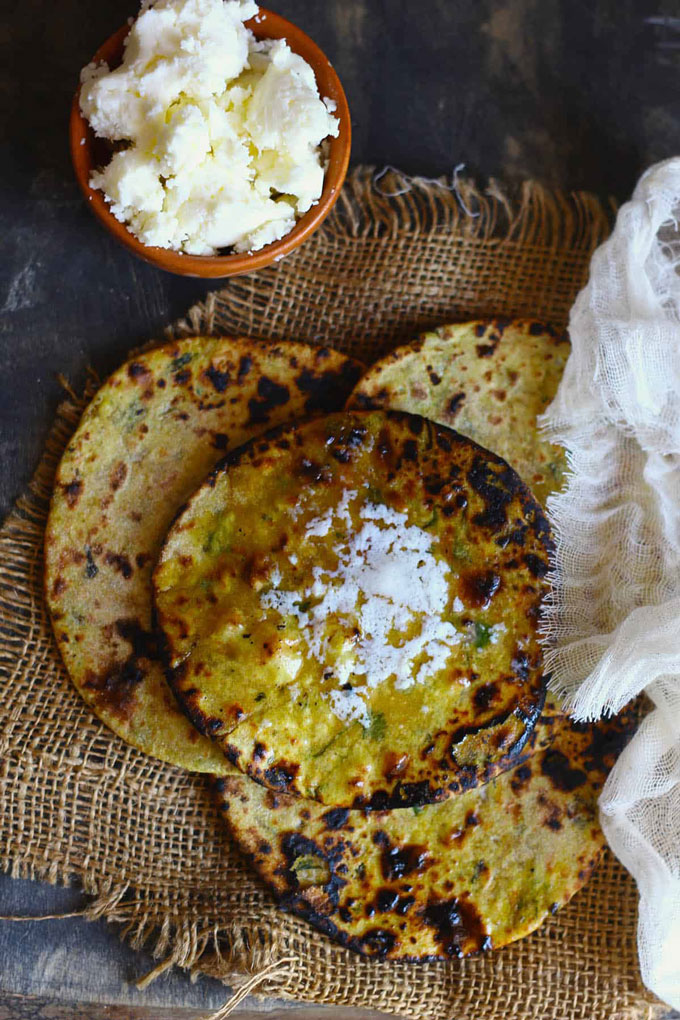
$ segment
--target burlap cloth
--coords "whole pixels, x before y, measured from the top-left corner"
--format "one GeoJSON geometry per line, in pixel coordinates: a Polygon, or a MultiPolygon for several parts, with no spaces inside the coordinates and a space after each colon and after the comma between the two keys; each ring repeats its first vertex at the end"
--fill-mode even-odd
{"type": "MultiPolygon", "coordinates": [[[[0,864],[13,875],[43,878],[55,883],[79,882],[94,898],[88,916],[108,918],[134,946],[151,945],[163,968],[172,963],[200,969],[237,985],[267,969],[258,992],[314,1002],[361,1006],[429,1020],[502,1020],[533,1017],[589,1020],[653,1016],[664,1011],[640,983],[636,953],[636,892],[633,882],[609,853],[587,886],[536,934],[508,948],[473,959],[426,965],[386,964],[358,958],[299,921],[276,911],[271,897],[231,848],[212,804],[208,781],[153,760],[123,744],[93,717],[71,685],[56,653],[41,594],[42,539],[53,470],[83,406],[74,398],[61,406],[35,479],[0,533],[0,663],[3,691],[0,712],[0,864]]],[[[327,224],[295,254],[268,270],[232,281],[175,327],[175,332],[236,333],[328,343],[369,361],[421,329],[445,321],[488,315],[538,317],[564,327],[571,303],[586,277],[590,253],[609,231],[610,216],[591,195],[559,196],[527,183],[512,202],[494,185],[482,195],[461,181],[453,189],[388,173],[377,180],[366,170],[355,172],[327,224]]]]}

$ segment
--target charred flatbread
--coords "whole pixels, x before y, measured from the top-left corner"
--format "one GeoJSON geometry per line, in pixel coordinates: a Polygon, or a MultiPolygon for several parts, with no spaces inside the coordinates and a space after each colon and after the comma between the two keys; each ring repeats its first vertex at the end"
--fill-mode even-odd
{"type": "Polygon", "coordinates": [[[607,773],[630,733],[630,715],[594,725],[576,724],[560,718],[539,721],[532,742],[514,768],[484,786],[442,803],[411,810],[376,812],[324,808],[317,803],[266,790],[242,777],[230,777],[217,781],[217,796],[231,837],[276,896],[282,908],[304,918],[334,940],[363,955],[387,959],[428,960],[463,956],[503,946],[529,934],[561,906],[586,882],[605,844],[598,822],[597,798],[607,773]],[[557,725],[554,741],[549,730],[557,725]]]}
{"type": "Polygon", "coordinates": [[[165,680],[152,627],[151,574],[165,533],[176,511],[225,452],[277,423],[341,406],[363,367],[334,351],[294,343],[273,345],[244,338],[195,337],[162,346],[134,358],[113,374],[93,398],[58,468],[46,536],[45,590],[61,655],[77,689],[103,722],[127,742],[155,757],[193,770],[223,773],[229,767],[218,747],[198,733],[180,709],[165,680]]]}
{"type": "Polygon", "coordinates": [[[417,413],[455,429],[503,457],[521,476],[543,506],[550,492],[561,488],[566,467],[565,450],[548,442],[537,429],[537,419],[554,397],[571,348],[566,335],[533,320],[492,320],[446,325],[424,333],[412,343],[396,349],[370,368],[359,382],[347,405],[351,408],[393,408],[417,413]]]}
{"type": "Polygon", "coordinates": [[[544,704],[544,684],[537,626],[551,546],[547,520],[524,484],[505,462],[459,434],[420,417],[397,412],[343,413],[276,430],[230,454],[190,501],[169,534],[153,578],[158,619],[166,638],[172,685],[198,727],[215,738],[235,765],[259,782],[333,805],[381,807],[418,804],[441,799],[488,779],[497,764],[518,755],[544,704]]]}

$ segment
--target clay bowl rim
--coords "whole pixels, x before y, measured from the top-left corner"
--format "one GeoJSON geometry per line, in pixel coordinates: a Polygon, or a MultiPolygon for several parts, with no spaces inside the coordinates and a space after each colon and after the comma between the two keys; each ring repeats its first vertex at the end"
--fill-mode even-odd
{"type": "MultiPolygon", "coordinates": [[[[111,213],[102,193],[91,188],[88,183],[92,170],[102,162],[96,158],[97,139],[79,108],[80,86],[72,101],[69,130],[71,157],[78,184],[92,212],[116,239],[135,255],[154,266],[179,275],[207,278],[220,278],[238,275],[263,268],[284,257],[301,245],[322,223],[338,199],[348,169],[351,146],[351,121],[346,97],[341,83],[331,63],[323,52],[301,29],[277,14],[261,7],[257,15],[246,23],[257,39],[285,38],[293,50],[305,59],[313,69],[321,96],[334,100],[340,125],[339,136],[330,139],[328,161],[322,194],[318,202],[299,219],[294,227],[285,237],[254,252],[211,256],[190,255],[167,249],[144,245],[111,213]]],[[[92,61],[96,63],[103,61],[114,67],[119,63],[123,52],[123,43],[130,26],[126,24],[106,40],[94,54],[92,61]]]]}

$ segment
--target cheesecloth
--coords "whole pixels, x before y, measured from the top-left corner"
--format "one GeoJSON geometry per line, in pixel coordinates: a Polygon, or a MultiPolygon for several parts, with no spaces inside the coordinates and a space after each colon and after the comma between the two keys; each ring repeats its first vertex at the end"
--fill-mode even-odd
{"type": "Polygon", "coordinates": [[[680,230],[680,157],[654,165],[641,178],[630,201],[620,209],[612,236],[593,253],[589,281],[571,310],[569,330],[573,347],[560,388],[542,423],[553,440],[567,447],[571,471],[565,489],[548,503],[557,541],[552,593],[545,620],[548,668],[552,671],[552,684],[578,719],[593,719],[620,709],[643,690],[655,705],[611,773],[600,798],[602,826],[612,849],[636,879],[639,891],[638,946],[642,978],[650,989],[675,1008],[680,1008],[680,230]]]}

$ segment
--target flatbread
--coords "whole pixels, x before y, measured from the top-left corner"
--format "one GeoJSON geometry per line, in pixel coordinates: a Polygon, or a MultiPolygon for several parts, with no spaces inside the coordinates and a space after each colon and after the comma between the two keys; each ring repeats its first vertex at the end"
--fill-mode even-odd
{"type": "Polygon", "coordinates": [[[489,779],[495,764],[519,753],[541,710],[545,691],[537,626],[552,542],[543,512],[516,474],[502,460],[451,430],[400,411],[333,415],[275,431],[233,452],[193,497],[169,533],[154,578],[158,622],[166,637],[172,685],[195,723],[219,742],[232,762],[261,783],[334,805],[383,807],[431,802],[489,779]]]}
{"type": "Polygon", "coordinates": [[[411,810],[373,812],[327,809],[314,802],[266,790],[242,777],[229,777],[216,782],[218,800],[231,837],[276,896],[282,908],[307,920],[334,940],[359,953],[383,959],[428,960],[456,957],[500,947],[528,935],[584,885],[601,854],[605,842],[598,823],[597,796],[630,731],[632,717],[628,715],[591,726],[557,718],[539,721],[530,746],[515,767],[484,786],[442,803],[411,810]],[[552,725],[557,725],[554,741],[550,741],[552,725]]]}
{"type": "Polygon", "coordinates": [[[564,449],[550,444],[537,430],[537,418],[554,398],[570,349],[568,338],[550,327],[533,320],[490,320],[448,325],[423,333],[416,341],[395,350],[368,369],[348,401],[349,409],[390,408],[417,413],[461,432],[505,459],[521,476],[543,506],[550,492],[561,488],[567,464],[564,449]]]}
{"type": "Polygon", "coordinates": [[[87,409],[58,469],[46,535],[45,591],[62,657],[77,689],[103,722],[127,742],[153,756],[191,770],[222,773],[230,769],[220,750],[192,727],[167,686],[152,626],[151,574],[165,533],[176,511],[226,451],[277,423],[341,406],[363,368],[337,352],[295,343],[273,345],[245,338],[196,337],[160,346],[127,362],[103,385],[87,409]]]}

